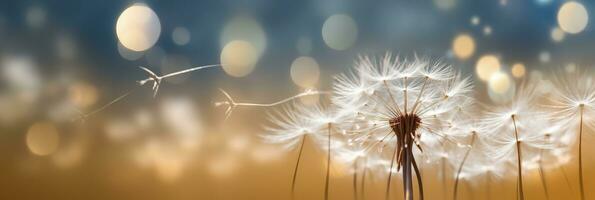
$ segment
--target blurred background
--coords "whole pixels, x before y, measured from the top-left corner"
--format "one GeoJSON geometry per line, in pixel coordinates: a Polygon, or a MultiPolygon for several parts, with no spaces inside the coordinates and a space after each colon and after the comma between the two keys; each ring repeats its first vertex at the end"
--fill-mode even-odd
{"type": "MultiPolygon", "coordinates": [[[[332,0],[279,1],[274,0],[152,1],[43,1],[0,1],[0,199],[289,199],[291,177],[297,151],[286,152],[261,140],[268,108],[239,108],[225,121],[224,109],[213,104],[224,99],[218,89],[225,89],[239,102],[270,103],[309,89],[329,90],[333,75],[349,71],[359,55],[381,56],[387,51],[404,57],[423,56],[442,59],[476,80],[477,96],[481,101],[501,103],[510,99],[517,85],[528,77],[541,77],[548,74],[570,72],[592,66],[595,34],[591,21],[595,3],[588,1],[541,0],[394,0],[362,1],[332,0]],[[148,77],[138,66],[143,66],[161,75],[192,67],[222,63],[223,67],[205,69],[164,80],[156,99],[149,85],[138,87],[136,82],[148,77]],[[82,114],[94,111],[129,91],[133,91],[126,98],[83,120],[74,120],[82,114]]],[[[322,199],[324,187],[325,153],[307,143],[296,191],[299,199],[322,199]]],[[[460,194],[467,199],[513,199],[515,194],[515,176],[486,183],[464,182],[460,194]]],[[[576,168],[572,163],[565,166],[571,185],[567,185],[561,172],[555,171],[547,176],[553,199],[578,199],[576,168]]],[[[451,193],[452,177],[443,181],[437,164],[435,170],[426,170],[424,176],[428,199],[444,199],[451,193]]],[[[344,166],[333,166],[330,199],[352,199],[351,178],[344,166]]],[[[587,198],[594,198],[595,161],[591,155],[595,148],[587,144],[585,166],[587,198]]],[[[526,192],[529,199],[544,199],[538,172],[531,172],[527,175],[526,192]]],[[[384,178],[369,179],[365,196],[369,199],[384,198],[384,178]]],[[[322,97],[310,96],[296,100],[314,105],[322,97]]],[[[593,134],[587,134],[582,140],[595,141],[593,134]]]]}

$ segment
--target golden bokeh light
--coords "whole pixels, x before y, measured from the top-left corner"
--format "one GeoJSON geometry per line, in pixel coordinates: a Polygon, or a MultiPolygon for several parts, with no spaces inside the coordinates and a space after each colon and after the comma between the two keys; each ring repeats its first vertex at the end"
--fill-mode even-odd
{"type": "Polygon", "coordinates": [[[307,88],[315,86],[319,82],[320,73],[319,66],[315,59],[308,57],[299,57],[294,60],[291,66],[290,73],[291,78],[295,84],[303,88],[307,88]]]}
{"type": "Polygon", "coordinates": [[[324,23],[322,29],[322,36],[325,43],[331,48],[337,50],[345,50],[353,46],[357,39],[358,35],[358,28],[356,23],[350,16],[342,14],[337,14],[329,17],[324,23]]]}
{"type": "Polygon", "coordinates": [[[266,48],[267,44],[267,39],[266,34],[260,23],[256,19],[252,18],[254,17],[241,15],[235,17],[228,22],[225,26],[221,35],[219,43],[221,47],[224,47],[231,42],[238,40],[249,42],[256,50],[257,59],[263,54],[266,48]]]}
{"type": "Polygon", "coordinates": [[[467,34],[460,34],[454,38],[452,45],[452,49],[456,57],[462,60],[465,60],[472,56],[475,50],[475,42],[473,38],[469,35],[467,34]]]}
{"type": "Polygon", "coordinates": [[[489,80],[489,89],[498,94],[504,94],[509,90],[511,85],[511,81],[510,77],[506,74],[501,72],[497,72],[493,74],[489,80]]]}
{"type": "Polygon", "coordinates": [[[589,18],[588,13],[585,7],[581,3],[574,1],[568,1],[561,6],[558,12],[557,17],[558,24],[561,29],[566,32],[572,34],[576,34],[582,32],[586,27],[588,23],[589,18]]]}
{"type": "Polygon", "coordinates": [[[520,63],[514,63],[511,69],[512,76],[516,78],[520,78],[524,76],[526,73],[526,69],[524,64],[520,63]]]}
{"type": "Polygon", "coordinates": [[[492,75],[500,70],[500,62],[498,58],[494,55],[488,54],[489,55],[484,55],[480,57],[476,64],[476,73],[480,79],[480,80],[484,81],[488,81],[492,76],[492,75]]]}
{"type": "Polygon", "coordinates": [[[258,55],[257,51],[254,46],[250,43],[246,41],[239,40],[235,40],[230,42],[226,44],[221,53],[220,57],[220,61],[223,68],[225,72],[229,75],[236,77],[241,77],[245,76],[249,74],[253,71],[258,60],[258,55]]]}
{"type": "Polygon", "coordinates": [[[564,40],[565,36],[565,32],[561,29],[558,27],[556,27],[552,29],[550,35],[551,37],[554,42],[562,42],[564,40]]]}
{"type": "Polygon", "coordinates": [[[39,122],[32,125],[28,130],[26,137],[26,144],[31,153],[40,156],[44,156],[49,155],[55,152],[58,148],[60,141],[60,137],[57,128],[52,123],[48,122],[39,122]]]}
{"type": "Polygon", "coordinates": [[[88,107],[96,103],[98,99],[99,95],[98,91],[97,90],[93,85],[83,82],[72,84],[69,88],[68,96],[71,103],[80,108],[83,108],[88,107]]]}
{"type": "Polygon", "coordinates": [[[161,32],[161,25],[158,17],[154,11],[145,4],[137,3],[124,10],[118,18],[116,25],[116,33],[119,40],[122,45],[127,48],[134,51],[144,51],[152,47],[157,41],[161,32]]]}
{"type": "Polygon", "coordinates": [[[123,58],[127,60],[132,61],[140,59],[144,54],[144,52],[133,51],[125,47],[119,42],[118,43],[118,52],[122,58],[123,58]]]}

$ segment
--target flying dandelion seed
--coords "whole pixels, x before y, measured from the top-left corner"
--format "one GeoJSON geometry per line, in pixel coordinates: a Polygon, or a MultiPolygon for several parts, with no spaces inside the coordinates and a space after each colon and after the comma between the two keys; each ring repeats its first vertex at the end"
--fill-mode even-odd
{"type": "Polygon", "coordinates": [[[143,80],[137,81],[137,87],[128,91],[121,95],[98,108],[87,113],[79,112],[80,116],[74,121],[83,121],[91,116],[96,114],[106,109],[112,105],[124,99],[132,93],[138,88],[148,83],[153,82],[152,88],[153,92],[154,99],[157,96],[159,88],[161,85],[162,80],[169,78],[196,71],[209,68],[219,67],[222,65],[216,64],[212,65],[208,65],[195,67],[183,70],[170,73],[160,76],[150,70],[146,68],[141,66],[139,68],[147,73],[149,77],[143,80]]]}
{"type": "Polygon", "coordinates": [[[216,107],[222,106],[226,107],[225,116],[226,121],[230,117],[234,110],[238,107],[272,107],[286,103],[294,100],[303,97],[322,94],[327,94],[327,92],[314,90],[315,89],[308,89],[303,92],[293,96],[274,102],[270,103],[260,103],[240,102],[236,102],[229,93],[224,90],[219,89],[221,93],[225,96],[226,100],[222,101],[215,102],[216,107]]]}

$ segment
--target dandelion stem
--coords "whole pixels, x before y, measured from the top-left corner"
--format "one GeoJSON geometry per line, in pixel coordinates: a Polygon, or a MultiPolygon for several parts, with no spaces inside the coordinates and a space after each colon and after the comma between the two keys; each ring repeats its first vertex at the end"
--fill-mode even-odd
{"type": "MultiPolygon", "coordinates": [[[[543,187],[546,199],[547,200],[551,199],[550,198],[545,175],[545,171],[543,169],[543,149],[540,150],[539,167],[539,173],[542,186],[543,187]]],[[[546,135],[545,137],[545,141],[547,144],[549,135],[546,135]]]]}
{"type": "Polygon", "coordinates": [[[418,185],[418,189],[420,197],[420,200],[422,200],[424,199],[423,184],[420,171],[419,170],[417,164],[413,155],[411,155],[412,163],[414,170],[415,171],[418,185]]]}
{"type": "Polygon", "coordinates": [[[397,150],[398,152],[399,148],[395,147],[394,153],[393,153],[389,170],[389,174],[388,176],[386,189],[385,196],[386,200],[388,200],[389,199],[390,189],[391,180],[393,171],[393,167],[395,162],[395,159],[397,155],[397,150]]]}
{"type": "Polygon", "coordinates": [[[362,174],[361,189],[361,195],[362,199],[365,199],[365,183],[367,171],[367,165],[368,159],[366,158],[368,157],[364,158],[364,165],[362,174]]]}
{"type": "Polygon", "coordinates": [[[580,107],[580,115],[579,134],[579,144],[578,148],[579,154],[579,174],[580,190],[580,194],[581,200],[583,200],[585,199],[584,192],[583,173],[582,164],[582,140],[583,124],[584,104],[581,104],[580,107]]]}
{"type": "Polygon", "coordinates": [[[293,176],[292,178],[291,193],[292,199],[295,199],[295,192],[294,194],[295,189],[295,185],[300,162],[303,150],[304,145],[306,141],[306,135],[303,135],[302,138],[301,144],[299,150],[298,156],[294,170],[293,176]]]}
{"type": "Polygon", "coordinates": [[[403,176],[404,198],[404,200],[413,200],[413,195],[412,174],[411,168],[412,164],[412,158],[411,145],[408,146],[404,148],[406,148],[406,149],[404,153],[404,157],[403,176]]]}
{"type": "Polygon", "coordinates": [[[490,200],[491,200],[491,187],[490,189],[491,178],[490,171],[487,171],[486,176],[486,194],[487,198],[485,199],[490,200]]]}
{"type": "Polygon", "coordinates": [[[357,183],[357,178],[358,174],[357,173],[358,167],[357,162],[358,164],[358,159],[355,159],[353,163],[354,172],[353,177],[353,183],[354,199],[357,200],[358,200],[358,196],[357,183]]]}
{"type": "Polygon", "coordinates": [[[328,146],[327,161],[326,177],[325,186],[325,200],[328,200],[329,194],[329,182],[330,176],[331,158],[331,123],[329,123],[328,126],[328,137],[327,148],[328,146]]]}
{"type": "Polygon", "coordinates": [[[513,120],[515,138],[516,142],[517,158],[518,182],[518,186],[517,188],[519,192],[519,198],[522,200],[524,200],[523,184],[522,173],[522,168],[521,149],[521,143],[518,136],[518,130],[517,128],[515,115],[512,115],[512,122],[513,120]]]}
{"type": "Polygon", "coordinates": [[[475,140],[476,134],[477,133],[473,132],[469,149],[467,149],[462,161],[458,168],[455,180],[454,187],[453,200],[457,200],[458,194],[458,184],[460,179],[460,175],[462,171],[464,165],[473,147],[475,140]]]}

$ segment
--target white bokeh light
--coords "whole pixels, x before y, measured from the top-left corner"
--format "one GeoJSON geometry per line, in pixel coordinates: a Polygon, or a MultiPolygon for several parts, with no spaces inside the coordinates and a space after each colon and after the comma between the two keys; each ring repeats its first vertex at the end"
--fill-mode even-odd
{"type": "Polygon", "coordinates": [[[152,47],[157,41],[161,32],[161,26],[160,21],[156,13],[145,4],[137,3],[124,10],[118,18],[116,25],[116,32],[119,40],[122,45],[127,48],[134,51],[144,51],[152,47]]]}
{"type": "Polygon", "coordinates": [[[325,43],[331,48],[337,50],[345,50],[353,46],[357,39],[358,35],[358,28],[356,22],[349,16],[342,14],[337,14],[329,17],[324,23],[322,29],[322,36],[325,43]]]}
{"type": "Polygon", "coordinates": [[[191,36],[189,30],[184,27],[177,27],[173,30],[172,35],[172,39],[176,45],[181,45],[179,46],[185,45],[189,43],[191,39],[191,36]]]}
{"type": "Polygon", "coordinates": [[[568,1],[561,6],[558,12],[557,17],[558,23],[561,29],[567,33],[576,34],[582,32],[586,27],[588,23],[589,18],[587,9],[579,2],[572,1],[568,1]]]}
{"type": "Polygon", "coordinates": [[[303,88],[307,88],[315,86],[319,82],[320,73],[319,66],[315,59],[308,57],[299,57],[293,61],[290,71],[291,78],[295,84],[303,88]]]}

